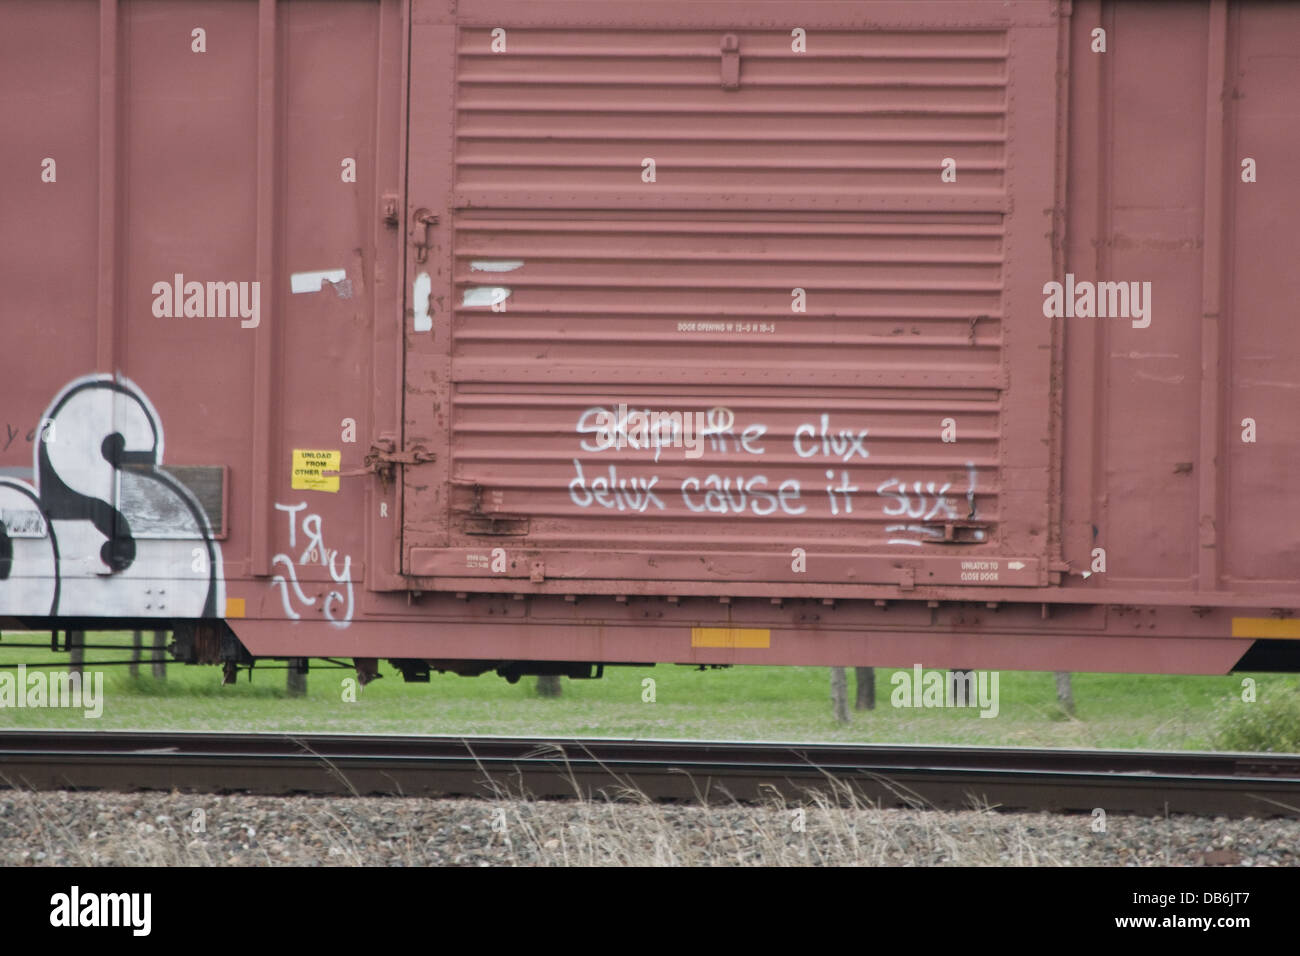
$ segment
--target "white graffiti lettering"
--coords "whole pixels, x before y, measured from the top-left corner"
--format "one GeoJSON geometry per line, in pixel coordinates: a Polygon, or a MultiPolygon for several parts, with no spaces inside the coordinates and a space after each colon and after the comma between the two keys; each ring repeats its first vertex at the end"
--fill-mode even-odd
{"type": "Polygon", "coordinates": [[[594,502],[607,509],[628,510],[644,513],[652,503],[658,510],[665,510],[661,499],[651,490],[659,479],[657,475],[648,479],[638,476],[619,478],[616,466],[608,465],[608,477],[601,475],[591,478],[589,488],[580,460],[573,459],[576,474],[568,486],[571,500],[580,507],[587,508],[594,502]]]}
{"type": "Polygon", "coordinates": [[[796,428],[793,441],[795,453],[802,458],[811,458],[819,453],[817,438],[820,437],[820,454],[828,457],[835,456],[845,463],[856,454],[865,460],[870,456],[864,444],[868,432],[866,428],[856,432],[850,429],[842,429],[836,432],[830,431],[830,415],[824,412],[820,417],[820,428],[812,423],[803,423],[796,428]],[[803,436],[808,436],[809,444],[805,448],[803,436]]]}
{"type": "MultiPolygon", "coordinates": [[[[307,539],[296,565],[318,564],[327,568],[333,583],[344,586],[342,590],[327,590],[321,609],[325,618],[337,627],[344,628],[350,625],[354,611],[354,597],[350,555],[344,556],[342,568],[337,567],[338,550],[325,547],[321,517],[316,513],[306,514],[298,521],[298,513],[305,510],[307,506],[305,501],[295,506],[276,503],[275,508],[289,515],[289,549],[296,548],[297,533],[299,526],[307,539]]],[[[272,566],[284,565],[288,577],[277,574],[270,580],[271,587],[280,586],[282,602],[287,618],[298,620],[300,616],[289,596],[292,587],[294,601],[304,606],[316,606],[316,596],[308,596],[300,585],[294,560],[288,553],[277,553],[272,560],[272,566]]]]}
{"type": "Polygon", "coordinates": [[[161,617],[212,618],[225,615],[225,587],[221,551],[206,514],[193,492],[163,466],[164,438],[161,418],[141,388],[124,377],[104,374],[81,377],[66,385],[45,409],[33,448],[32,482],[0,477],[0,614],[81,617],[161,617]]]}
{"type": "Polygon", "coordinates": [[[597,453],[610,449],[654,449],[654,462],[659,462],[664,447],[684,447],[686,459],[702,457],[705,438],[714,452],[724,452],[730,449],[756,455],[765,453],[760,443],[768,427],[758,423],[746,426],[738,437],[734,432],[736,414],[727,407],[714,407],[705,412],[659,411],[647,409],[629,409],[625,402],[611,407],[596,406],[585,409],[579,417],[575,431],[581,436],[580,447],[584,452],[597,453]]]}
{"type": "MultiPolygon", "coordinates": [[[[878,496],[893,500],[893,504],[885,504],[882,509],[885,516],[910,518],[928,522],[973,519],[976,511],[975,494],[977,478],[974,463],[966,462],[968,485],[965,495],[968,505],[968,512],[963,516],[948,493],[952,487],[951,481],[945,483],[913,481],[909,489],[909,483],[898,478],[890,478],[876,488],[878,496]]],[[[910,525],[896,524],[885,526],[886,533],[903,532],[931,539],[943,540],[943,532],[939,529],[918,524],[910,525]]],[[[888,539],[888,543],[919,546],[924,542],[911,538],[897,537],[888,539]]],[[[982,538],[983,532],[975,531],[976,539],[982,538]]]]}
{"type": "Polygon", "coordinates": [[[883,509],[885,515],[892,516],[903,515],[928,521],[936,517],[956,519],[959,514],[946,495],[952,486],[950,482],[936,488],[937,482],[913,481],[910,495],[907,483],[896,478],[892,478],[878,485],[877,492],[880,496],[892,498],[897,502],[894,506],[886,505],[883,509]],[[896,485],[898,490],[886,490],[896,485]]]}
{"type": "MultiPolygon", "coordinates": [[[[315,598],[310,598],[304,594],[297,580],[296,571],[292,562],[287,555],[277,553],[272,560],[272,566],[283,563],[288,573],[288,580],[292,585],[296,599],[300,602],[307,605],[315,605],[315,598]]],[[[292,619],[297,620],[300,616],[290,602],[288,584],[283,576],[275,575],[271,581],[272,586],[279,584],[282,589],[282,602],[286,615],[292,619]]]]}
{"type": "MultiPolygon", "coordinates": [[[[932,525],[975,518],[976,471],[969,461],[965,508],[952,480],[893,476],[873,487],[882,511],[864,508],[866,491],[857,483],[863,476],[845,468],[824,469],[826,502],[820,511],[832,518],[852,520],[882,515],[904,521],[884,526],[889,544],[916,546],[945,539],[943,530],[932,525]]],[[[766,423],[752,422],[741,430],[734,411],[717,405],[706,413],[638,411],[621,404],[612,407],[594,406],[582,412],[576,426],[582,452],[599,453],[612,448],[653,449],[656,462],[663,447],[689,445],[692,430],[696,441],[707,441],[713,451],[727,454],[764,455],[763,439],[769,430],[766,423]]],[[[747,473],[742,465],[731,473],[719,471],[668,477],[667,486],[680,493],[681,505],[691,515],[803,515],[809,511],[799,479],[747,473]]],[[[575,457],[568,487],[571,502],[583,510],[595,506],[606,510],[637,514],[672,510],[662,497],[661,474],[634,473],[613,464],[596,471],[575,457]]],[[[870,459],[867,428],[840,428],[829,411],[798,424],[792,435],[793,450],[806,468],[819,459],[827,465],[870,459]]],[[[968,540],[984,540],[984,530],[970,530],[968,540]]]]}
{"type": "Polygon", "coordinates": [[[766,476],[758,475],[747,478],[737,475],[733,481],[732,477],[710,474],[702,481],[696,476],[687,477],[682,484],[681,493],[684,504],[693,513],[741,514],[748,510],[759,516],[771,515],[780,509],[790,514],[799,513],[804,509],[794,510],[787,501],[787,497],[798,498],[798,484],[789,480],[775,493],[763,489],[767,484],[766,476]],[[792,483],[794,489],[786,489],[792,483]]]}

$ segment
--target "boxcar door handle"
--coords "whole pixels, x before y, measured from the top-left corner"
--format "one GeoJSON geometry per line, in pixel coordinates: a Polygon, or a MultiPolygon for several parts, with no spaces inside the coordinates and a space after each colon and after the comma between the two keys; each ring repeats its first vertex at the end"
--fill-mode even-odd
{"type": "Polygon", "coordinates": [[[438,223],[438,217],[429,210],[423,207],[416,210],[412,218],[411,240],[416,250],[416,259],[418,263],[425,263],[432,240],[432,227],[438,223]]]}

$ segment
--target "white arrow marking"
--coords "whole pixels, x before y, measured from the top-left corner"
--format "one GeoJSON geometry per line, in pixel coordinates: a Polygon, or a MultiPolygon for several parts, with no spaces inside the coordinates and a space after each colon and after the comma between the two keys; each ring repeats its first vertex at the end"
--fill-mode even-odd
{"type": "Polygon", "coordinates": [[[1017,561],[1010,561],[1007,565],[1008,569],[1017,570],[1022,569],[1026,566],[1023,562],[1017,561]]]}

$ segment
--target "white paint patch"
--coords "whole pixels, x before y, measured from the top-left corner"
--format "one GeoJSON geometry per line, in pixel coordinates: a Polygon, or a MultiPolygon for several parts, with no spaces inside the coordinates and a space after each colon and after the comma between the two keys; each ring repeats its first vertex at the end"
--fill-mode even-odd
{"type": "Polygon", "coordinates": [[[482,306],[490,306],[504,302],[510,297],[511,289],[504,287],[472,287],[464,290],[462,305],[467,307],[482,306]]]}
{"type": "Polygon", "coordinates": [[[414,331],[419,332],[431,331],[432,327],[432,320],[429,309],[431,289],[431,278],[427,272],[420,272],[415,280],[413,290],[414,331]]]}
{"type": "Polygon", "coordinates": [[[514,271],[524,266],[524,260],[476,260],[471,262],[471,271],[478,271],[500,273],[514,271]]]}
{"type": "Polygon", "coordinates": [[[293,294],[322,291],[323,281],[334,283],[342,282],[346,277],[346,269],[334,269],[317,271],[297,273],[291,275],[291,290],[293,294]]]}
{"type": "MultiPolygon", "coordinates": [[[[890,525],[885,528],[886,532],[907,532],[942,539],[943,533],[937,529],[931,528],[921,525],[890,525]]],[[[889,538],[887,544],[902,544],[914,546],[922,546],[922,541],[903,538],[889,538]]]]}

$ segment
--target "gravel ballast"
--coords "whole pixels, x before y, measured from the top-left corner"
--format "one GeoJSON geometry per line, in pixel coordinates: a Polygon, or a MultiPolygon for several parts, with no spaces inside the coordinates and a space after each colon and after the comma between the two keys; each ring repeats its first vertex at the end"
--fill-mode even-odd
{"type": "Polygon", "coordinates": [[[1108,816],[1103,822],[1099,816],[883,809],[810,804],[804,808],[730,805],[706,807],[627,802],[222,796],[172,793],[38,792],[0,790],[0,865],[211,865],[666,865],[1203,865],[1292,866],[1300,864],[1300,820],[1108,816]]]}

